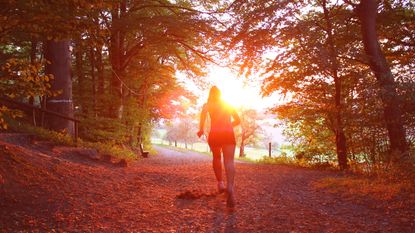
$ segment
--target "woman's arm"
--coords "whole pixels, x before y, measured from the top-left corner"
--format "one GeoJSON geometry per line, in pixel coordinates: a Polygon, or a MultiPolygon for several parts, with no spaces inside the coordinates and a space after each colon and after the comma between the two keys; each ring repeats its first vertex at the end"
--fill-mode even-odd
{"type": "Polygon", "coordinates": [[[206,119],[207,113],[207,109],[206,105],[207,104],[203,105],[200,117],[199,127],[199,131],[197,132],[197,136],[200,137],[204,134],[204,126],[206,119]]]}
{"type": "Polygon", "coordinates": [[[241,121],[239,116],[235,110],[234,108],[232,111],[232,116],[233,120],[232,125],[234,127],[240,124],[241,121]]]}

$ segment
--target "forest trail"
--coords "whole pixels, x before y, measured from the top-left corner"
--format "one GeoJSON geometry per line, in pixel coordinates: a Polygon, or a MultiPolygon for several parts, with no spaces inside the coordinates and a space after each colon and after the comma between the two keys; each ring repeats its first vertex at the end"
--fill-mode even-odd
{"type": "Polygon", "coordinates": [[[181,152],[155,146],[158,154],[132,163],[126,168],[80,156],[74,153],[59,153],[42,146],[36,146],[22,143],[18,145],[0,141],[0,232],[33,231],[45,232],[53,229],[65,232],[411,232],[415,227],[414,212],[403,212],[408,210],[386,208],[385,203],[366,198],[343,198],[338,194],[315,188],[312,183],[324,177],[341,176],[337,173],[295,168],[286,166],[245,163],[237,162],[236,191],[237,205],[233,211],[226,208],[225,195],[215,193],[216,184],[210,162],[210,157],[191,152],[181,152]]]}

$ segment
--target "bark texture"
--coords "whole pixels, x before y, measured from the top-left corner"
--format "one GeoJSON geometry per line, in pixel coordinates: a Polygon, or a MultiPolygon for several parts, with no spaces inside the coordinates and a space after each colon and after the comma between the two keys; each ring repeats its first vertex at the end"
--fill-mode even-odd
{"type": "Polygon", "coordinates": [[[336,151],[338,160],[339,168],[342,170],[347,169],[348,165],[347,160],[347,147],[346,138],[344,132],[343,116],[342,91],[342,79],[338,73],[339,67],[337,57],[337,52],[333,37],[333,27],[332,23],[330,19],[329,12],[327,8],[327,1],[322,1],[326,25],[327,40],[329,48],[330,54],[330,72],[335,84],[335,93],[334,97],[335,107],[335,123],[336,147],[336,151]]]}
{"type": "Polygon", "coordinates": [[[406,135],[401,114],[401,107],[399,98],[396,89],[396,84],[393,75],[386,59],[381,50],[376,29],[376,20],[378,4],[376,0],[361,0],[361,1],[357,9],[358,16],[361,22],[362,37],[366,54],[370,64],[370,66],[376,78],[380,88],[380,93],[384,107],[384,119],[385,117],[390,143],[391,162],[400,162],[409,158],[409,147],[406,139],[406,135]]]}
{"type": "MultiPolygon", "coordinates": [[[[47,41],[45,45],[45,57],[49,62],[46,66],[46,73],[54,75],[54,79],[51,82],[52,87],[50,88],[54,91],[60,91],[59,95],[47,99],[46,107],[47,109],[61,114],[66,116],[73,117],[72,87],[72,81],[71,77],[69,41],[47,41]]],[[[48,128],[58,131],[65,131],[73,135],[74,133],[74,123],[71,121],[56,117],[48,114],[46,122],[48,128]]]]}
{"type": "Polygon", "coordinates": [[[112,70],[110,93],[115,99],[109,109],[112,117],[121,119],[123,115],[124,103],[124,93],[122,79],[124,70],[123,63],[122,59],[125,52],[125,34],[120,28],[119,23],[121,18],[125,15],[126,11],[126,1],[121,1],[118,7],[115,7],[111,12],[113,22],[111,30],[110,45],[110,59],[112,70]]]}

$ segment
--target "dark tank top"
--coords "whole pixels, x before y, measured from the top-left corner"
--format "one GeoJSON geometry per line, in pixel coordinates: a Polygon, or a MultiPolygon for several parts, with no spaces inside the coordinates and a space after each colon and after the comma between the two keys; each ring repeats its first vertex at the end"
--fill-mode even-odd
{"type": "Polygon", "coordinates": [[[211,125],[208,140],[209,146],[213,146],[234,145],[236,143],[231,119],[234,109],[222,101],[217,103],[209,103],[205,104],[211,120],[211,125]]]}

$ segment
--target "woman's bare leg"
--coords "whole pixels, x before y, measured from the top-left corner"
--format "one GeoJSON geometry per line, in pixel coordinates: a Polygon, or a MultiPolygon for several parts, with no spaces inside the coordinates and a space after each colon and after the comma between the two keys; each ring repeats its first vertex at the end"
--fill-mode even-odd
{"type": "Polygon", "coordinates": [[[227,203],[229,207],[233,207],[234,205],[234,180],[235,172],[234,159],[235,145],[227,145],[222,147],[224,158],[224,163],[227,181],[228,200],[228,203],[227,203]]]}
{"type": "Polygon", "coordinates": [[[212,163],[215,176],[218,182],[223,182],[222,175],[221,157],[221,148],[219,147],[211,147],[211,150],[213,155],[213,159],[212,163]]]}

